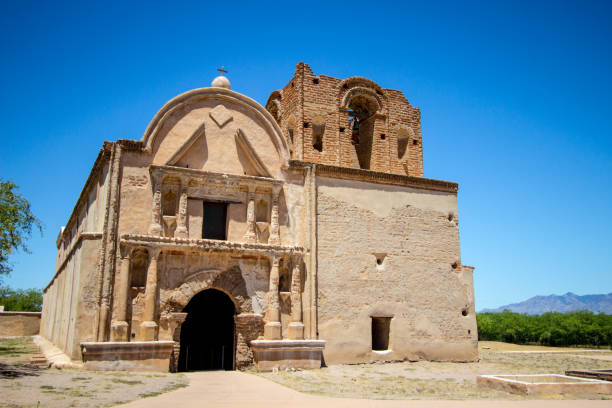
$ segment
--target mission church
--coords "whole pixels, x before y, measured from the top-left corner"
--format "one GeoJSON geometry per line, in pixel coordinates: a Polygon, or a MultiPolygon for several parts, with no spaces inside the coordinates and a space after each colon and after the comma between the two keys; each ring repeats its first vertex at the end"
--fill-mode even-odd
{"type": "Polygon", "coordinates": [[[45,290],[40,333],[75,361],[92,370],[184,371],[214,369],[239,369],[254,365],[256,369],[317,368],[324,364],[401,360],[472,361],[477,360],[477,336],[473,290],[473,267],[461,264],[456,183],[424,178],[420,113],[399,90],[386,89],[363,77],[338,78],[315,74],[307,64],[299,63],[292,78],[282,89],[272,92],[265,106],[233,90],[223,73],[208,87],[188,91],[167,102],[153,118],[140,140],[105,141],[68,221],[58,234],[56,272],[45,290]]]}

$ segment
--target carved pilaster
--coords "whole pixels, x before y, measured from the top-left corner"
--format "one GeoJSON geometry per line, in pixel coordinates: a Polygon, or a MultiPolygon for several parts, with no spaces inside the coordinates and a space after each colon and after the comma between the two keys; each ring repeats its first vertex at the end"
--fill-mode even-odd
{"type": "Polygon", "coordinates": [[[128,245],[122,245],[120,249],[121,251],[121,262],[120,273],[118,281],[117,311],[116,316],[112,323],[112,328],[111,337],[112,341],[129,341],[129,325],[127,321],[128,293],[129,293],[130,277],[131,255],[132,247],[128,245]]]}
{"type": "Polygon", "coordinates": [[[170,363],[169,372],[178,372],[178,362],[180,351],[180,327],[187,317],[187,313],[171,313],[165,317],[167,321],[168,329],[168,339],[159,339],[162,340],[174,340],[173,351],[171,356],[170,363]]]}
{"type": "Polygon", "coordinates": [[[279,302],[279,270],[280,256],[275,254],[271,258],[271,265],[269,283],[267,314],[266,318],[267,322],[264,327],[264,338],[270,340],[281,339],[280,307],[279,302]]]}
{"type": "Polygon", "coordinates": [[[149,264],[147,274],[145,293],[143,316],[143,321],[140,326],[140,341],[155,341],[158,325],[155,319],[155,313],[157,301],[158,271],[158,259],[160,252],[160,248],[148,248],[149,254],[149,264]]]}
{"type": "Polygon", "coordinates": [[[182,178],[181,183],[181,190],[180,194],[177,221],[177,227],[175,233],[175,237],[180,238],[188,238],[187,221],[187,202],[188,198],[187,191],[187,187],[189,182],[189,178],[182,178]]]}
{"type": "Polygon", "coordinates": [[[272,202],[271,215],[270,232],[269,243],[275,245],[280,244],[280,237],[279,214],[279,196],[281,189],[281,185],[274,185],[273,187],[272,202]]]}
{"type": "Polygon", "coordinates": [[[161,189],[162,183],[161,176],[156,173],[152,173],[153,195],[152,218],[151,224],[149,228],[149,235],[160,236],[162,235],[161,214],[161,196],[162,194],[161,189]]]}
{"type": "Polygon", "coordinates": [[[293,255],[292,258],[293,267],[292,271],[291,292],[291,321],[288,327],[288,339],[304,339],[304,325],[302,321],[301,281],[301,273],[302,257],[299,255],[293,255]]]}
{"type": "Polygon", "coordinates": [[[247,198],[247,227],[246,232],[244,238],[246,242],[250,242],[255,243],[257,240],[256,230],[255,209],[255,185],[248,185],[247,198]]]}

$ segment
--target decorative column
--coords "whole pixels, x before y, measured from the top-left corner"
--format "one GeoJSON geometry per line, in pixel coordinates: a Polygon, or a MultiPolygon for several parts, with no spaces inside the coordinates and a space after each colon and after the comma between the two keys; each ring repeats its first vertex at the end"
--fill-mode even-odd
{"type": "Polygon", "coordinates": [[[288,327],[288,338],[296,340],[299,339],[304,339],[304,325],[302,321],[301,283],[301,269],[302,259],[301,255],[292,255],[292,261],[293,265],[291,287],[291,321],[288,327]]]}
{"type": "Polygon", "coordinates": [[[132,248],[126,245],[122,245],[120,250],[121,252],[121,262],[120,273],[118,281],[117,312],[112,324],[111,339],[113,341],[120,341],[125,342],[129,341],[129,325],[127,321],[127,315],[128,297],[130,282],[130,274],[131,254],[132,248]]]}
{"type": "Polygon", "coordinates": [[[177,227],[175,233],[175,237],[180,238],[188,238],[187,221],[187,202],[188,198],[187,191],[187,187],[189,182],[189,178],[181,178],[181,186],[179,203],[177,221],[177,227]]]}
{"type": "Polygon", "coordinates": [[[279,212],[278,204],[279,200],[279,194],[281,190],[282,186],[280,185],[274,185],[273,187],[272,202],[271,215],[270,232],[269,243],[274,245],[278,245],[281,243],[280,240],[279,212]]]}
{"type": "Polygon", "coordinates": [[[161,187],[162,183],[161,176],[156,173],[152,173],[153,192],[153,196],[152,219],[151,224],[149,228],[149,235],[160,236],[162,235],[161,214],[161,187]]]}
{"type": "Polygon", "coordinates": [[[170,313],[170,316],[168,316],[168,333],[170,334],[170,338],[167,340],[172,340],[174,341],[170,364],[170,372],[178,372],[178,363],[180,351],[180,327],[187,317],[187,313],[170,313]]]}
{"type": "Polygon", "coordinates": [[[276,254],[271,257],[271,266],[269,282],[268,302],[267,309],[267,314],[266,318],[267,322],[264,327],[264,338],[267,340],[274,340],[281,339],[280,305],[279,304],[279,270],[280,256],[276,254]]]}
{"type": "Polygon", "coordinates": [[[246,232],[244,238],[246,242],[254,243],[257,242],[256,228],[255,211],[255,186],[250,184],[248,185],[247,200],[247,227],[246,232]]]}
{"type": "Polygon", "coordinates": [[[148,248],[149,254],[149,261],[144,300],[143,320],[140,326],[140,336],[139,340],[144,341],[155,341],[158,324],[155,321],[155,313],[157,300],[158,270],[158,257],[160,253],[160,248],[148,248]]]}

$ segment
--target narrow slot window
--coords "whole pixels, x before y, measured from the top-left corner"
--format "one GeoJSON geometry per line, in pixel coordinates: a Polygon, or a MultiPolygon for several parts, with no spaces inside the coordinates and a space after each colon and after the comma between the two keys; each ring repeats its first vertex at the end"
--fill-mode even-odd
{"type": "Polygon", "coordinates": [[[372,333],[372,350],[377,351],[383,351],[389,349],[389,341],[390,327],[391,317],[376,317],[372,316],[371,335],[372,333]]]}

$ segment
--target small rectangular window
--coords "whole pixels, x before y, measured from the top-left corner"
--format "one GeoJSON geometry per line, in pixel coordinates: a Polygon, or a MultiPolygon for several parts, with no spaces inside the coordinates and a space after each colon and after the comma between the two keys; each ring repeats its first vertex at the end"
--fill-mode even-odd
{"type": "Polygon", "coordinates": [[[376,317],[372,316],[371,335],[372,333],[372,350],[377,351],[389,350],[389,341],[390,327],[391,317],[376,317]]]}
{"type": "Polygon", "coordinates": [[[227,230],[226,226],[227,222],[227,203],[204,202],[203,217],[202,236],[204,239],[227,240],[227,230]]]}

